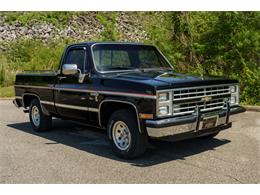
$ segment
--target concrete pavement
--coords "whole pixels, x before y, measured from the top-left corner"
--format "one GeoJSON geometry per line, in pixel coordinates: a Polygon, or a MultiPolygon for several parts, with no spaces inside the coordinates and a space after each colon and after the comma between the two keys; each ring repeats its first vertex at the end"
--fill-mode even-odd
{"type": "Polygon", "coordinates": [[[53,130],[45,133],[35,133],[32,129],[28,121],[28,114],[23,113],[22,109],[16,109],[9,100],[0,101],[0,183],[260,183],[260,112],[246,112],[235,117],[235,121],[232,128],[222,132],[215,138],[210,140],[197,139],[171,143],[160,141],[155,141],[149,148],[145,155],[139,159],[128,161],[118,158],[113,154],[106,138],[106,134],[104,131],[88,127],[83,127],[70,122],[55,120],[53,130]]]}

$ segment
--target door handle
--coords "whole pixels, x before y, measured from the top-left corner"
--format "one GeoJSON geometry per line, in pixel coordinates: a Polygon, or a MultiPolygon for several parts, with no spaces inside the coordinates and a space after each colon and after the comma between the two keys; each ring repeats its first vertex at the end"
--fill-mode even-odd
{"type": "Polygon", "coordinates": [[[94,98],[97,103],[99,94],[98,92],[91,92],[90,95],[89,99],[92,100],[94,100],[91,98],[94,98]]]}

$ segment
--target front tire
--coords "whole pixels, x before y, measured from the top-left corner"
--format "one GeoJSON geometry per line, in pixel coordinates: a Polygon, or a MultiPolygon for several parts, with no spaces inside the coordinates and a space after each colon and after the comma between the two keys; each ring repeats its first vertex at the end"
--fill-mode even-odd
{"type": "Polygon", "coordinates": [[[134,113],[126,109],[122,109],[122,110],[115,111],[111,116],[109,120],[107,129],[108,133],[108,136],[113,149],[116,155],[122,158],[128,159],[132,159],[142,155],[146,150],[147,142],[147,134],[143,133],[140,133],[137,122],[136,117],[134,113]]]}
{"type": "Polygon", "coordinates": [[[46,131],[51,129],[52,125],[52,117],[50,116],[45,115],[42,110],[40,103],[38,100],[39,99],[33,99],[30,104],[29,113],[30,122],[33,129],[37,132],[41,132],[46,131]]]}

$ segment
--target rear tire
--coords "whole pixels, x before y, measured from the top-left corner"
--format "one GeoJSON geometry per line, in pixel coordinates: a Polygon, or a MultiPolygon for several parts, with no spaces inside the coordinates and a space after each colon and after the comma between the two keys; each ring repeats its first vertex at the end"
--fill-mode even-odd
{"type": "Polygon", "coordinates": [[[107,130],[110,143],[116,155],[122,158],[127,159],[132,159],[140,156],[146,151],[147,143],[147,134],[143,133],[140,133],[138,126],[137,120],[136,119],[136,115],[132,112],[126,109],[120,109],[122,110],[115,111],[111,116],[108,123],[107,130]]]}
{"type": "Polygon", "coordinates": [[[39,132],[43,132],[51,129],[52,125],[52,117],[44,114],[41,107],[39,100],[35,98],[31,101],[29,111],[29,116],[31,125],[34,130],[34,131],[39,132]]]}

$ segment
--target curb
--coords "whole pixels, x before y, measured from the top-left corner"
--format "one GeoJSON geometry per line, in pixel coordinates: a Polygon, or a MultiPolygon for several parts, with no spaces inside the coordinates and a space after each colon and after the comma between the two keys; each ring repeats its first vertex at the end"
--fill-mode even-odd
{"type": "Polygon", "coordinates": [[[0,100],[13,100],[15,98],[13,97],[5,97],[7,98],[3,97],[0,97],[0,100]]]}
{"type": "Polygon", "coordinates": [[[260,106],[243,106],[247,111],[251,111],[260,112],[260,106]]]}

